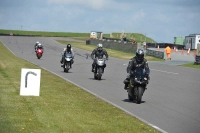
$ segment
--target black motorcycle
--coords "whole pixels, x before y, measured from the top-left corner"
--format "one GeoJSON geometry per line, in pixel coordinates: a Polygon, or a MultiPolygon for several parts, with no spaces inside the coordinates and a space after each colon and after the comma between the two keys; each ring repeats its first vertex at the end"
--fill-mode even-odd
{"type": "Polygon", "coordinates": [[[147,83],[148,85],[148,79],[149,81],[148,77],[147,73],[146,73],[144,68],[139,67],[135,67],[137,68],[133,71],[131,71],[131,75],[130,80],[127,91],[128,93],[128,98],[131,102],[132,101],[136,100],[137,104],[140,104],[141,103],[143,94],[146,89],[147,83]]]}

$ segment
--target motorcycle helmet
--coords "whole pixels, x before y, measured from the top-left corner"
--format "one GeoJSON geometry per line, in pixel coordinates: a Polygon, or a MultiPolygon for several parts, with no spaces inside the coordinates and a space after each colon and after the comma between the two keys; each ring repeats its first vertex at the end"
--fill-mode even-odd
{"type": "Polygon", "coordinates": [[[41,43],[38,43],[38,47],[42,47],[41,43]]]}
{"type": "Polygon", "coordinates": [[[103,48],[103,44],[99,43],[97,46],[99,51],[101,51],[103,48]]]}
{"type": "Polygon", "coordinates": [[[39,41],[37,41],[36,43],[38,46],[39,42],[39,41]]]}
{"type": "Polygon", "coordinates": [[[138,49],[136,52],[136,57],[137,61],[142,61],[144,58],[144,53],[143,49],[138,49]]]}
{"type": "Polygon", "coordinates": [[[71,44],[67,44],[66,49],[67,47],[67,51],[70,51],[71,49],[71,44]]]}

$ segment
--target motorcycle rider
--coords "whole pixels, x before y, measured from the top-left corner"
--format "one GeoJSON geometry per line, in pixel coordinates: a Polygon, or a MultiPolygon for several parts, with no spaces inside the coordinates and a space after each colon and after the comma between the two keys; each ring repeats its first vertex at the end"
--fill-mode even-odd
{"type": "Polygon", "coordinates": [[[39,42],[38,40],[35,44],[34,49],[35,47],[35,52],[36,50],[36,48],[39,43],[39,42]]]}
{"type": "Polygon", "coordinates": [[[144,53],[143,49],[138,49],[136,52],[136,56],[132,58],[131,59],[129,62],[128,66],[127,67],[127,72],[128,74],[125,80],[124,81],[124,85],[125,83],[124,89],[127,90],[128,85],[130,81],[131,73],[131,71],[134,71],[136,67],[141,67],[145,69],[148,79],[149,81],[149,76],[150,70],[148,66],[148,62],[147,61],[144,57],[144,53]]]}
{"type": "Polygon", "coordinates": [[[91,58],[93,59],[92,70],[92,72],[94,72],[95,62],[96,64],[95,58],[101,56],[103,57],[104,54],[106,56],[106,60],[108,60],[108,55],[106,50],[104,49],[103,48],[103,44],[99,43],[97,46],[97,48],[93,50],[91,54],[91,58]]]}
{"type": "Polygon", "coordinates": [[[36,53],[38,49],[40,49],[44,50],[44,49],[41,43],[37,43],[39,44],[35,45],[35,51],[36,53]]]}
{"type": "MultiPolygon", "coordinates": [[[[71,46],[71,44],[67,44],[66,48],[64,48],[62,55],[62,57],[60,61],[61,65],[62,68],[64,64],[65,54],[67,53],[72,54],[72,63],[71,61],[72,65],[74,62],[73,58],[74,60],[74,54],[73,50],[71,46]]],[[[72,67],[71,65],[70,67],[72,67]]]]}

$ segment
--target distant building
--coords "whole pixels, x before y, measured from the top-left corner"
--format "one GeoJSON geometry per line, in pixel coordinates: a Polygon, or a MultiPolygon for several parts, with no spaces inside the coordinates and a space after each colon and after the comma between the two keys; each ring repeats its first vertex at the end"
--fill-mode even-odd
{"type": "Polygon", "coordinates": [[[185,36],[185,42],[184,40],[185,49],[190,49],[188,48],[193,49],[197,49],[197,44],[200,43],[200,34],[190,34],[189,36],[185,36]]]}
{"type": "Polygon", "coordinates": [[[90,38],[98,39],[102,39],[103,36],[103,32],[93,31],[91,31],[90,36],[90,38]]]}
{"type": "Polygon", "coordinates": [[[174,37],[174,44],[184,45],[184,43],[185,37],[174,37]]]}

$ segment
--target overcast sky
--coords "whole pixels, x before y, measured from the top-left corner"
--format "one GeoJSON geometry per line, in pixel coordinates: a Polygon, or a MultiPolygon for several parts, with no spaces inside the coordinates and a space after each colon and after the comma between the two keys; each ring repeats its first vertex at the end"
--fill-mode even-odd
{"type": "Polygon", "coordinates": [[[42,31],[69,32],[80,32],[89,33],[93,30],[98,31],[102,31],[103,33],[118,32],[122,32],[123,29],[126,32],[142,33],[153,39],[158,42],[164,42],[173,43],[174,36],[186,36],[190,34],[196,33],[200,33],[200,0],[0,0],[0,29],[8,29],[42,31]]]}

